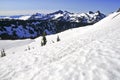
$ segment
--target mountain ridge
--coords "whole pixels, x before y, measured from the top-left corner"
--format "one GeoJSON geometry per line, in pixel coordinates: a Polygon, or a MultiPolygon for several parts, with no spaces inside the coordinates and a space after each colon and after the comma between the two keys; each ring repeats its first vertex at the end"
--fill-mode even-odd
{"type": "MultiPolygon", "coordinates": [[[[0,19],[17,19],[17,20],[29,20],[29,19],[36,20],[36,19],[39,19],[39,20],[46,20],[52,18],[50,16],[56,16],[57,14],[63,14],[61,16],[64,16],[68,14],[68,16],[71,16],[72,15],[73,17],[80,17],[81,16],[81,14],[83,14],[83,13],[71,13],[71,12],[65,10],[66,11],[59,10],[51,13],[48,13],[49,14],[35,13],[35,14],[31,14],[31,15],[14,15],[14,16],[0,16],[0,19]],[[30,16],[28,18],[25,19],[21,19],[21,17],[23,17],[23,16],[30,16]],[[34,16],[36,16],[35,18],[34,16]],[[33,18],[32,18],[33,17],[33,18]],[[50,18],[49,18],[50,17],[50,18]]],[[[88,14],[88,15],[92,13],[92,14],[95,14],[99,12],[98,17],[99,15],[103,15],[102,18],[105,17],[105,14],[101,13],[100,11],[97,11],[97,12],[92,12],[92,11],[89,11],[88,13],[84,13],[84,14],[88,14]],[[91,12],[91,13],[90,12],[91,12]]],[[[60,16],[57,16],[60,17],[60,16]]]]}
{"type": "Polygon", "coordinates": [[[73,13],[66,11],[59,10],[57,11],[52,13],[46,14],[37,13],[32,15],[23,15],[17,16],[5,17],[5,20],[4,18],[0,19],[0,35],[1,39],[22,39],[31,38],[35,38],[42,35],[44,31],[47,35],[54,34],[61,32],[65,30],[71,29],[73,28],[80,27],[93,24],[99,21],[105,17],[107,17],[104,14],[99,11],[95,12],[90,11],[87,13],[73,13]]]}

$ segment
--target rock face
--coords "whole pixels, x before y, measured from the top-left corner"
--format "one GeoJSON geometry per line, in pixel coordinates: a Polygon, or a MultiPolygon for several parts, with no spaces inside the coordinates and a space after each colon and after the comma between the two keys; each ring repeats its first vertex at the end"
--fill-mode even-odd
{"type": "Polygon", "coordinates": [[[83,26],[93,24],[99,21],[105,17],[106,16],[99,11],[95,12],[95,13],[91,11],[90,11],[87,13],[81,13],[83,14],[77,13],[72,13],[67,11],[63,11],[59,10],[60,11],[57,11],[53,13],[47,14],[43,14],[37,13],[30,16],[26,15],[14,17],[12,16],[9,18],[8,16],[7,18],[1,17],[0,22],[0,38],[3,39],[20,39],[31,38],[35,38],[42,35],[43,32],[46,32],[47,35],[53,34],[64,31],[65,30],[69,29],[83,26]]]}

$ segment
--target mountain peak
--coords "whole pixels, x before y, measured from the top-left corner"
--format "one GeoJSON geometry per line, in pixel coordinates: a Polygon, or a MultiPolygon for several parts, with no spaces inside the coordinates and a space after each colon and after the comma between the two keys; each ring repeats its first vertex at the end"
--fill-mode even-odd
{"type": "Polygon", "coordinates": [[[32,14],[35,15],[43,15],[40,13],[34,13],[36,14],[32,14]]]}
{"type": "Polygon", "coordinates": [[[90,11],[89,10],[89,14],[94,14],[94,12],[90,11]]]}
{"type": "Polygon", "coordinates": [[[64,13],[73,14],[75,14],[68,11],[65,10],[64,13]]]}
{"type": "Polygon", "coordinates": [[[98,10],[96,13],[100,14],[101,12],[98,10]]]}
{"type": "Polygon", "coordinates": [[[65,12],[61,10],[59,10],[53,13],[54,14],[60,14],[58,13],[62,14],[65,12]]]}
{"type": "Polygon", "coordinates": [[[120,8],[116,11],[119,12],[120,12],[120,8]]]}

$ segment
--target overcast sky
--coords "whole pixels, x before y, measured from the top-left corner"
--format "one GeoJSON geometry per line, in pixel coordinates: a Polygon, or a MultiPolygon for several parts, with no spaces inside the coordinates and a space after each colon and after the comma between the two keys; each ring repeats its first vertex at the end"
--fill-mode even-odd
{"type": "Polygon", "coordinates": [[[104,13],[107,14],[112,12],[118,9],[119,7],[120,9],[120,0],[0,0],[0,15],[15,15],[28,14],[32,14],[37,12],[42,13],[48,13],[53,12],[59,10],[66,10],[72,12],[74,12],[79,13],[77,12],[83,13],[81,12],[95,11],[99,10],[104,13]]]}

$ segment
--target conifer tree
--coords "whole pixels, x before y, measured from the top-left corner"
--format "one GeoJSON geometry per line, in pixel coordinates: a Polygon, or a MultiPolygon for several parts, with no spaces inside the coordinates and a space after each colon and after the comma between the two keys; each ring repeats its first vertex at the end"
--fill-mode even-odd
{"type": "Polygon", "coordinates": [[[1,57],[7,56],[6,55],[6,54],[4,50],[4,48],[1,52],[1,57]]]}
{"type": "Polygon", "coordinates": [[[46,33],[44,31],[43,33],[41,42],[41,46],[42,46],[46,45],[47,41],[46,37],[46,33]]]}
{"type": "Polygon", "coordinates": [[[60,40],[59,36],[57,36],[57,42],[61,41],[60,40]]]}

